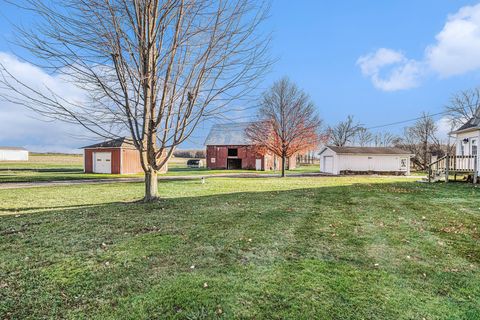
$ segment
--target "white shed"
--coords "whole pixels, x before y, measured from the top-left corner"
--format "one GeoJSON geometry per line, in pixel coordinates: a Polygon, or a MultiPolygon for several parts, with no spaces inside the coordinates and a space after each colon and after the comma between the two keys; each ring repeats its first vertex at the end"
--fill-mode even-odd
{"type": "Polygon", "coordinates": [[[25,148],[19,147],[4,147],[0,146],[0,161],[28,161],[29,157],[29,153],[25,148]]]}
{"type": "Polygon", "coordinates": [[[325,146],[320,153],[320,171],[326,173],[332,174],[353,173],[388,173],[410,175],[410,152],[398,148],[382,147],[349,147],[325,146]]]}

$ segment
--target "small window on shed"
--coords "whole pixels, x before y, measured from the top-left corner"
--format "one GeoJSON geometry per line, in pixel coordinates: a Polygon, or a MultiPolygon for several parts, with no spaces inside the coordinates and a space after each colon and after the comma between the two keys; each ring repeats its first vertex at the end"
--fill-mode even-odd
{"type": "Polygon", "coordinates": [[[229,148],[228,151],[228,156],[231,157],[237,157],[238,155],[238,149],[236,148],[229,148]]]}

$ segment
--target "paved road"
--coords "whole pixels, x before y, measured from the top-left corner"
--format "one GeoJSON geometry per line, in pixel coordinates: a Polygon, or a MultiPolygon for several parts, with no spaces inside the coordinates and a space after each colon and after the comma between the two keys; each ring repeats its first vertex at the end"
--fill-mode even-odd
{"type": "MultiPolygon", "coordinates": [[[[66,186],[84,184],[100,184],[123,183],[134,183],[143,182],[144,178],[135,177],[130,178],[122,178],[100,179],[63,180],[54,181],[22,182],[0,183],[0,189],[10,189],[27,188],[38,187],[61,186],[66,186]]],[[[223,177],[238,178],[253,178],[280,177],[279,174],[267,174],[245,173],[227,173],[223,174],[198,175],[180,176],[165,176],[159,177],[159,181],[191,180],[199,180],[203,177],[208,178],[219,178],[223,177]]],[[[328,176],[321,173],[289,173],[287,177],[307,177],[328,176]]]]}

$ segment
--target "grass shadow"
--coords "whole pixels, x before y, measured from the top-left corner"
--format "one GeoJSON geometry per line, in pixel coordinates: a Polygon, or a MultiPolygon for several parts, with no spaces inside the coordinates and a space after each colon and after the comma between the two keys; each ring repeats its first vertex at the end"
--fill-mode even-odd
{"type": "Polygon", "coordinates": [[[112,202],[99,204],[33,206],[18,209],[20,214],[43,209],[35,215],[0,216],[0,230],[20,230],[3,236],[0,242],[0,270],[7,276],[0,280],[4,294],[0,308],[14,318],[30,317],[149,318],[213,318],[221,315],[230,318],[370,318],[467,317],[479,314],[478,267],[480,257],[476,253],[478,234],[474,227],[480,220],[475,210],[480,206],[476,189],[456,186],[423,185],[411,183],[384,183],[321,187],[259,192],[240,192],[164,199],[152,204],[112,202]]]}

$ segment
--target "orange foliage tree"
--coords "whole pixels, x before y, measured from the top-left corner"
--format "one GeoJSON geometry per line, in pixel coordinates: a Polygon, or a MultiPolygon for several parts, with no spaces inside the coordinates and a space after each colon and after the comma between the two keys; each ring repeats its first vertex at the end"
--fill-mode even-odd
{"type": "Polygon", "coordinates": [[[263,93],[258,114],[258,120],[250,124],[246,130],[246,135],[259,150],[267,150],[282,158],[282,177],[285,177],[285,166],[287,159],[298,153],[316,148],[319,143],[319,136],[318,132],[321,124],[321,121],[316,112],[315,107],[309,96],[294,83],[287,78],[284,78],[274,83],[273,86],[263,93]]]}

